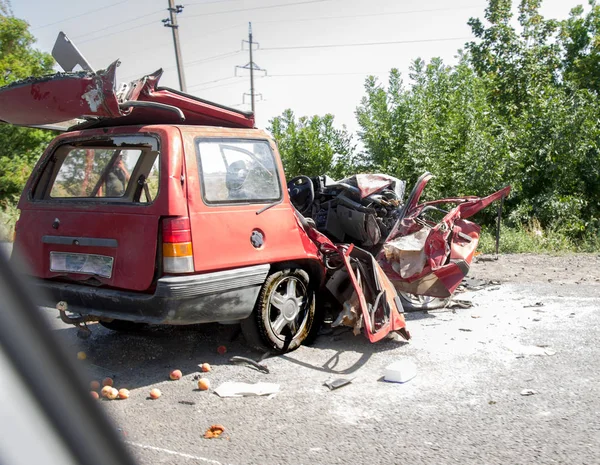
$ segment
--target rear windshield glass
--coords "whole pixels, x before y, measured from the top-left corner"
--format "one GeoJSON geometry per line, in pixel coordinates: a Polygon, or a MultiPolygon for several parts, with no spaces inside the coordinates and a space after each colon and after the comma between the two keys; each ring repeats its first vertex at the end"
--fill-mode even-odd
{"type": "Polygon", "coordinates": [[[268,142],[257,140],[207,139],[200,139],[198,143],[204,200],[208,203],[214,204],[225,203],[257,203],[275,201],[281,199],[281,190],[274,156],[268,142]]]}
{"type": "Polygon", "coordinates": [[[149,138],[131,137],[129,142],[138,144],[145,139],[149,139],[147,144],[140,146],[129,146],[127,137],[119,137],[118,139],[84,144],[60,146],[46,169],[46,174],[51,181],[47,190],[47,196],[54,199],[89,199],[100,198],[143,203],[150,203],[158,195],[159,181],[159,160],[156,140],[149,138]],[[107,142],[120,147],[107,147],[107,142]]]}

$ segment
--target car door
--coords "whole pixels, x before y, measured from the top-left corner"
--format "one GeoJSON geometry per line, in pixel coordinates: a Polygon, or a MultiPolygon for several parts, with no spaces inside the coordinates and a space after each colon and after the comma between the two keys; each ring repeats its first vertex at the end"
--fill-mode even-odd
{"type": "Polygon", "coordinates": [[[194,261],[196,271],[218,270],[307,258],[306,253],[285,185],[283,170],[273,143],[250,132],[230,130],[219,135],[217,130],[200,136],[189,132],[186,136],[186,166],[188,185],[188,199],[193,242],[194,261]]]}

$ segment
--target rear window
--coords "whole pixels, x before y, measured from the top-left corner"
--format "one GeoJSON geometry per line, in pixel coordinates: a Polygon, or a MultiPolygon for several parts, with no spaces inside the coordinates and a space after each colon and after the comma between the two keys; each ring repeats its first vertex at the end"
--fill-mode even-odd
{"type": "Polygon", "coordinates": [[[210,204],[239,203],[255,203],[270,202],[280,200],[282,195],[275,159],[269,143],[261,140],[201,139],[197,140],[204,201],[210,204]]]}
{"type": "Polygon", "coordinates": [[[157,141],[150,137],[131,136],[110,138],[106,140],[59,146],[42,176],[50,182],[41,197],[55,199],[110,199],[123,202],[150,203],[158,196],[159,182],[159,154],[157,141]]]}

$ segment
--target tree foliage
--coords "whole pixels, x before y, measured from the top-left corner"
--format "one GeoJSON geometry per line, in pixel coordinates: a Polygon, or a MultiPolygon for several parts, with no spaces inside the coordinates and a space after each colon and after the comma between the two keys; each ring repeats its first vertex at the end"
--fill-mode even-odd
{"type": "Polygon", "coordinates": [[[382,170],[412,181],[426,169],[438,176],[429,195],[486,194],[509,183],[514,187],[508,206],[511,220],[517,224],[537,219],[544,225],[561,229],[574,236],[581,236],[590,231],[598,231],[600,211],[600,132],[598,91],[600,86],[600,7],[592,0],[587,15],[582,7],[575,8],[564,22],[544,19],[539,12],[541,0],[522,0],[519,5],[516,27],[512,15],[512,2],[508,0],[490,0],[483,19],[470,19],[469,23],[477,40],[467,44],[456,65],[446,67],[439,58],[426,63],[417,58],[412,65],[407,86],[396,69],[392,70],[386,87],[370,76],[365,83],[365,94],[356,112],[369,169],[382,170]]]}
{"type": "MultiPolygon", "coordinates": [[[[24,21],[10,16],[10,3],[1,1],[0,6],[0,86],[4,86],[16,81],[32,76],[39,76],[52,73],[54,61],[50,55],[39,51],[33,48],[35,40],[29,31],[29,25],[24,21]]],[[[0,123],[0,202],[11,198],[20,193],[35,162],[47,144],[55,136],[51,132],[42,130],[18,127],[0,123]]]]}
{"type": "MultiPolygon", "coordinates": [[[[396,68],[390,71],[388,82],[382,83],[372,76],[365,79],[365,93],[356,111],[362,150],[358,155],[345,151],[346,168],[357,170],[386,172],[413,183],[425,170],[437,176],[425,193],[431,197],[477,194],[484,195],[509,184],[513,187],[507,208],[511,222],[516,226],[539,221],[543,226],[562,231],[575,238],[598,233],[600,219],[600,9],[595,0],[590,0],[587,9],[579,5],[564,22],[545,18],[540,13],[541,0],[520,0],[513,18],[513,0],[489,0],[483,19],[471,18],[468,22],[475,38],[459,52],[457,64],[449,66],[436,57],[427,63],[418,58],[413,61],[406,82],[396,68]]],[[[289,111],[273,121],[274,134],[279,141],[286,167],[292,175],[339,171],[332,163],[330,139],[316,137],[321,119],[302,119],[297,123],[289,111]]]]}
{"type": "Polygon", "coordinates": [[[340,178],[352,170],[355,162],[353,158],[354,148],[351,136],[345,128],[337,129],[334,125],[334,117],[329,114],[322,117],[318,116],[296,118],[293,112],[289,109],[284,111],[282,115],[270,120],[269,130],[277,142],[288,180],[297,175],[317,176],[323,174],[328,174],[335,178],[340,178]]]}

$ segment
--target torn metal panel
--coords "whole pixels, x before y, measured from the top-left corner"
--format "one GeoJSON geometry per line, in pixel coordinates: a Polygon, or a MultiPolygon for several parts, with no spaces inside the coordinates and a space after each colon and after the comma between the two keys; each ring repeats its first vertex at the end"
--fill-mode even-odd
{"type": "Polygon", "coordinates": [[[102,70],[95,74],[87,72],[71,73],[61,73],[40,78],[31,78],[13,83],[0,89],[0,120],[17,125],[41,125],[52,124],[79,118],[99,117],[104,118],[115,117],[121,115],[116,97],[113,91],[115,80],[115,73],[118,62],[114,62],[106,70],[102,70]]]}
{"type": "MultiPolygon", "coordinates": [[[[290,197],[294,204],[301,204],[306,215],[313,219],[316,229],[335,241],[354,244],[376,255],[378,264],[398,291],[424,296],[443,298],[451,296],[468,272],[479,240],[480,226],[466,219],[494,202],[508,195],[511,187],[505,188],[486,197],[466,196],[419,203],[424,190],[433,175],[427,171],[418,180],[407,199],[403,202],[404,182],[383,174],[359,174],[337,182],[324,177],[308,178],[312,184],[313,195],[307,199],[307,189],[295,190],[290,187],[290,197]],[[295,192],[303,194],[295,198],[295,192]],[[450,210],[441,209],[453,205],[450,210]]],[[[347,296],[341,303],[345,306],[339,322],[355,322],[356,306],[347,296]]]]}
{"type": "Polygon", "coordinates": [[[427,181],[423,180],[417,187],[417,193],[411,201],[413,207],[406,210],[404,217],[400,220],[386,241],[382,250],[376,258],[398,290],[415,294],[444,298],[449,297],[454,292],[468,272],[479,240],[480,226],[465,219],[489,205],[493,202],[508,195],[510,188],[509,186],[486,197],[469,197],[442,199],[417,205],[416,201],[427,181]],[[398,244],[398,239],[405,238],[420,233],[427,236],[421,249],[426,258],[426,262],[420,273],[407,274],[402,272],[401,253],[392,248],[398,244]],[[430,207],[445,215],[437,224],[422,216],[430,207]],[[459,204],[449,211],[440,210],[437,205],[459,204]]]}
{"type": "Polygon", "coordinates": [[[360,249],[352,244],[335,244],[307,222],[303,215],[297,214],[298,221],[318,248],[322,256],[322,260],[328,271],[329,281],[327,286],[332,293],[343,305],[343,309],[339,317],[339,323],[353,327],[355,335],[363,330],[370,342],[376,342],[386,337],[391,333],[397,333],[405,339],[410,339],[410,334],[407,330],[401,301],[392,282],[388,278],[373,256],[369,252],[360,249]]]}
{"type": "Polygon", "coordinates": [[[254,128],[254,118],[252,114],[232,109],[174,90],[158,86],[162,69],[116,89],[116,68],[120,62],[116,61],[106,69],[95,72],[60,73],[40,78],[31,78],[0,88],[0,121],[23,126],[35,126],[55,124],[77,119],[86,121],[70,128],[76,129],[148,124],[181,124],[217,126],[232,128],[254,128]]]}

